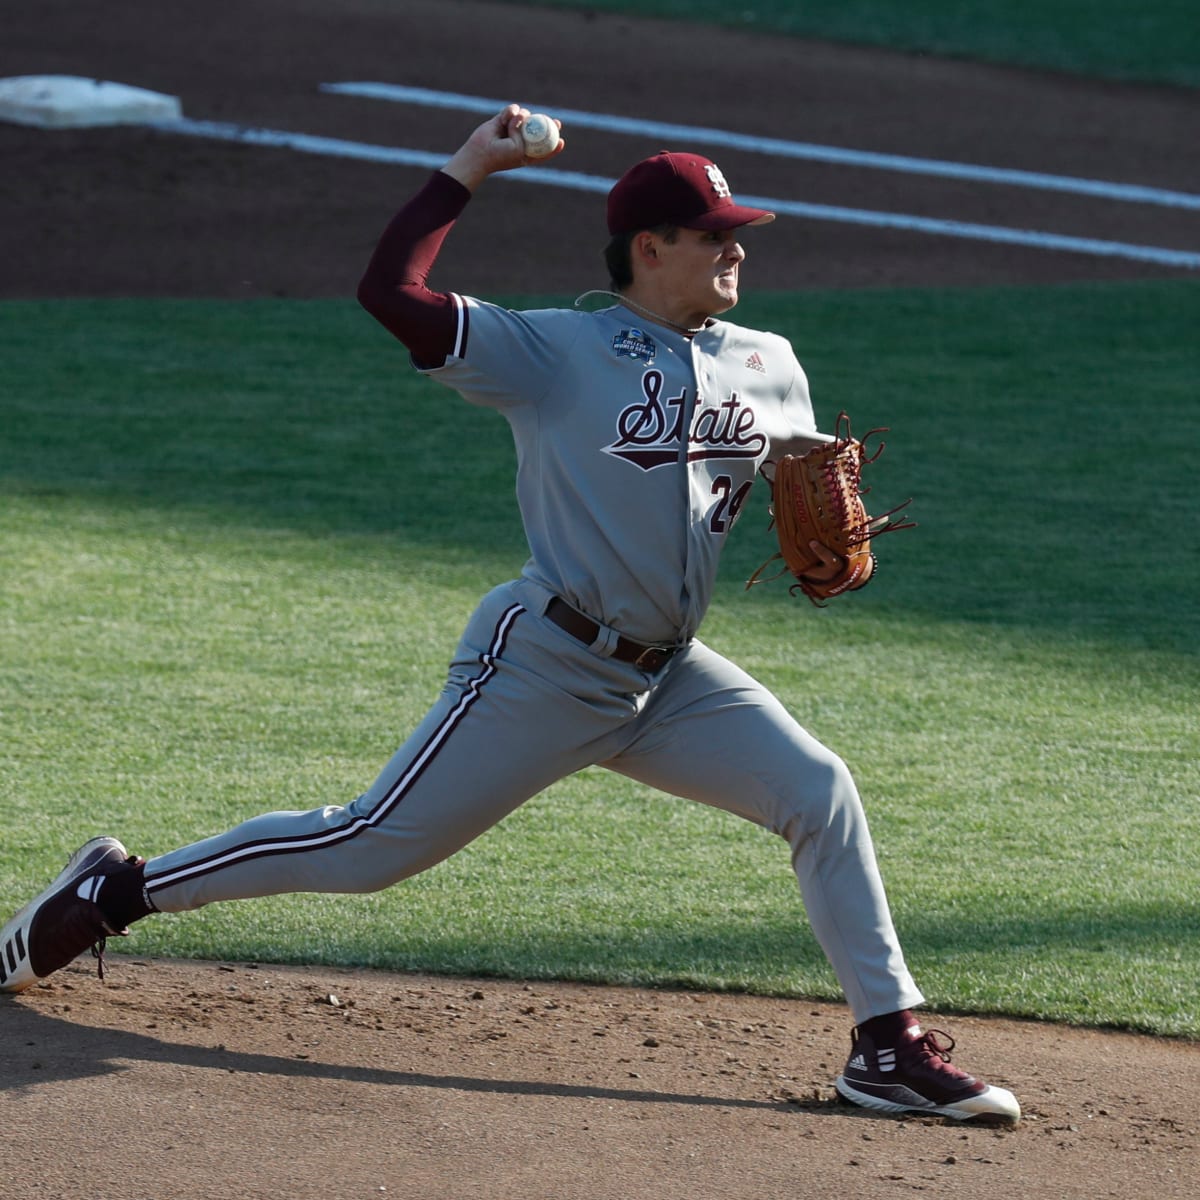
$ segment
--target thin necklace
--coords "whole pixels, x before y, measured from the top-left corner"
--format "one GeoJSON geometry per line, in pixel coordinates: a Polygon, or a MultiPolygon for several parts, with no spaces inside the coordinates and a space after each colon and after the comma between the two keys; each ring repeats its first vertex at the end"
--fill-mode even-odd
{"type": "Polygon", "coordinates": [[[573,304],[577,307],[590,296],[599,295],[611,297],[615,299],[621,304],[641,312],[653,318],[657,321],[688,336],[692,336],[703,331],[706,326],[694,327],[688,327],[675,322],[639,303],[619,293],[601,289],[593,289],[576,298],[573,304]]]}

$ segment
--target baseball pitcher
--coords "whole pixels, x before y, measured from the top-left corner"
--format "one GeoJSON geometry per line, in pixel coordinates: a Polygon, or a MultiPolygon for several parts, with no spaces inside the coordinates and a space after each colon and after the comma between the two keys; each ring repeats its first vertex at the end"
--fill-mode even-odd
{"type": "MultiPolygon", "coordinates": [[[[514,103],[483,123],[388,223],[360,283],[361,305],[406,348],[412,366],[468,403],[498,410],[508,422],[517,451],[516,489],[530,555],[520,575],[486,594],[465,627],[439,698],[366,792],[346,805],[262,815],[206,840],[145,859],[130,855],[115,837],[94,838],[74,854],[61,875],[0,932],[0,990],[20,991],[150,914],[294,891],[356,893],[385,888],[448,857],[555,780],[598,764],[655,789],[726,810],[779,834],[790,853],[809,919],[855,1017],[849,1060],[835,1084],[843,1098],[875,1110],[1016,1121],[1021,1110],[1010,1091],[978,1081],[951,1063],[947,1035],[922,1028],[913,1010],[923,1001],[899,946],[858,791],[845,762],[803,728],[775,695],[699,637],[723,547],[758,474],[833,438],[817,431],[806,377],[786,339],[723,319],[738,301],[746,228],[771,223],[774,214],[737,203],[719,167],[697,153],[664,151],[634,165],[607,195],[609,288],[572,308],[517,312],[427,284],[440,248],[488,175],[536,166],[565,152],[565,139],[538,159],[528,153],[521,130],[530,113],[514,103]]],[[[803,579],[815,591],[845,573],[847,556],[815,545],[803,579]]]]}

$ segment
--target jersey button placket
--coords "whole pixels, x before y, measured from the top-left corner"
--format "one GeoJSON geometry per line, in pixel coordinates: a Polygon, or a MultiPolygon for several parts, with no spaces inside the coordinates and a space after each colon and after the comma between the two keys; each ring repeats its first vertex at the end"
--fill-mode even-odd
{"type": "Polygon", "coordinates": [[[697,496],[697,490],[693,483],[693,474],[702,464],[688,461],[697,419],[703,407],[703,396],[710,393],[713,379],[711,368],[707,365],[693,340],[690,345],[693,385],[691,392],[691,404],[684,423],[686,434],[681,450],[687,515],[685,565],[681,601],[681,610],[687,623],[692,621],[692,599],[698,592],[694,575],[704,557],[696,552],[695,539],[703,534],[703,510],[695,507],[707,498],[697,496]]]}

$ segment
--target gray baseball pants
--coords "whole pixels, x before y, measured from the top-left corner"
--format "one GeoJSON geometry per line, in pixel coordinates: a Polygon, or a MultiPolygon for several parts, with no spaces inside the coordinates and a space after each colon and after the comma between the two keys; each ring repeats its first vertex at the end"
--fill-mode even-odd
{"type": "Polygon", "coordinates": [[[668,793],[723,809],[771,830],[787,841],[810,923],[844,990],[856,1022],[920,1004],[922,999],[899,948],[858,792],[845,764],[801,727],[766,688],[696,639],[654,677],[588,648],[541,615],[550,596],[527,580],[497,587],[482,600],[462,636],[440,699],[366,792],[348,805],[264,814],[221,834],[149,860],[145,872],[147,894],[159,911],[185,911],[213,902],[293,892],[360,893],[383,889],[447,858],[553,782],[589,765],[601,765],[668,793]]]}

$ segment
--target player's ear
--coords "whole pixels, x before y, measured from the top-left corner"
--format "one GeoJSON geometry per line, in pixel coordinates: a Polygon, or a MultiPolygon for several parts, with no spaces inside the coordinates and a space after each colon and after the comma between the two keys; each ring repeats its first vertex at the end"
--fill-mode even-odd
{"type": "Polygon", "coordinates": [[[634,235],[631,244],[631,259],[652,265],[658,259],[658,238],[652,231],[642,231],[634,235]]]}

